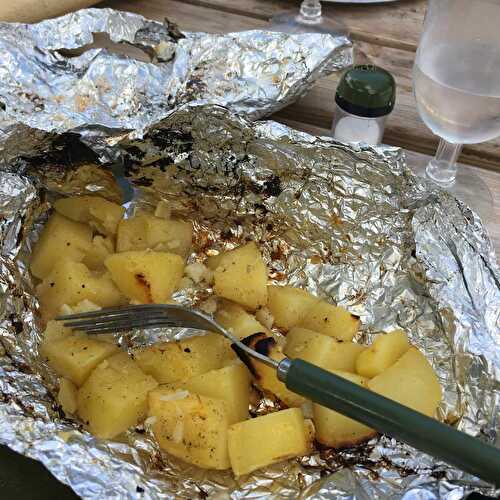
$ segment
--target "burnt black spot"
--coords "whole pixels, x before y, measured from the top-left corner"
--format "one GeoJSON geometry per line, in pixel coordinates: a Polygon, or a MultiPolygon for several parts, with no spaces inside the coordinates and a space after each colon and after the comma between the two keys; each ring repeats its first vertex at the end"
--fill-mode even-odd
{"type": "Polygon", "coordinates": [[[278,196],[280,195],[282,191],[281,182],[280,178],[278,176],[274,176],[269,180],[265,181],[264,186],[264,193],[270,196],[278,196]]]}
{"type": "Polygon", "coordinates": [[[188,348],[186,348],[185,347],[184,352],[189,353],[192,351],[188,348]]]}
{"type": "Polygon", "coordinates": [[[139,493],[144,493],[145,490],[143,490],[145,489],[139,486],[136,487],[136,492],[139,493]]]}

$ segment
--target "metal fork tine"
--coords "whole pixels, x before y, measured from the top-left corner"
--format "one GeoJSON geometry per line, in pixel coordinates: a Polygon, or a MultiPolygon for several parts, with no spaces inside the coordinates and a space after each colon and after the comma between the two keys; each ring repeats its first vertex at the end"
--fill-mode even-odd
{"type": "Polygon", "coordinates": [[[178,325],[174,323],[166,321],[157,321],[149,323],[147,322],[140,322],[132,323],[127,321],[127,322],[116,323],[109,326],[80,326],[73,328],[79,331],[83,331],[90,334],[95,334],[114,333],[128,331],[135,329],[142,328],[171,327],[177,327],[178,325]]]}
{"type": "Polygon", "coordinates": [[[119,322],[156,321],[161,321],[163,320],[172,321],[172,319],[165,316],[165,314],[145,315],[131,314],[133,315],[122,314],[124,315],[116,316],[89,318],[77,319],[68,321],[64,321],[63,325],[72,328],[88,325],[93,326],[108,326],[111,324],[119,322]]]}
{"type": "Polygon", "coordinates": [[[146,312],[150,313],[154,312],[165,311],[164,305],[160,304],[144,304],[146,305],[128,306],[122,306],[107,308],[100,310],[61,316],[56,317],[56,320],[66,320],[87,319],[125,315],[129,315],[133,313],[146,312]]]}

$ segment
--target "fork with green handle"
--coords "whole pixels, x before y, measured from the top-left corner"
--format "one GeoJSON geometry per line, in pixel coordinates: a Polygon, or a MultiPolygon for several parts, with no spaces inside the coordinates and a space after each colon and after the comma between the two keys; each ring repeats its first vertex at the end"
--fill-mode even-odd
{"type": "Polygon", "coordinates": [[[250,348],[231,334],[210,317],[198,311],[178,305],[150,304],[144,305],[110,308],[92,312],[57,317],[65,326],[92,334],[104,334],[129,331],[138,328],[143,329],[163,327],[188,328],[218,333],[229,339],[244,362],[244,353],[276,369],[278,378],[292,391],[414,447],[496,486],[500,486],[500,450],[473,437],[327,371],[300,359],[284,359],[278,362],[250,348]]]}

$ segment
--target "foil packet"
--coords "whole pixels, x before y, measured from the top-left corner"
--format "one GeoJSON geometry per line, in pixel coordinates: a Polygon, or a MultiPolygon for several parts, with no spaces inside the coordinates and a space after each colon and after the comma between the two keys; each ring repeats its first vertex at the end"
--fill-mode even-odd
{"type": "MultiPolygon", "coordinates": [[[[0,166],[0,288],[0,442],[43,463],[59,479],[84,498],[388,498],[456,500],[473,491],[498,494],[482,482],[385,436],[361,446],[338,452],[324,449],[304,458],[274,465],[237,480],[229,472],[203,471],[162,454],[144,425],[130,430],[122,441],[97,440],[62,413],[55,401],[56,376],[37,354],[41,333],[33,282],[27,269],[31,248],[49,213],[52,201],[62,195],[93,193],[118,201],[126,188],[128,214],[137,209],[152,209],[162,200],[176,216],[192,220],[195,229],[194,250],[189,261],[202,260],[210,250],[231,248],[251,238],[258,241],[268,264],[272,283],[297,285],[341,305],[362,318],[360,340],[369,341],[379,331],[402,327],[433,364],[445,392],[439,417],[499,446],[500,300],[500,275],[489,239],[478,217],[459,201],[410,174],[399,148],[350,146],[302,133],[277,123],[249,121],[284,104],[263,100],[267,94],[249,84],[239,88],[254,97],[222,101],[201,91],[160,111],[154,106],[129,117],[125,104],[115,116],[101,105],[80,110],[68,101],[59,110],[65,115],[61,122],[45,95],[43,109],[30,107],[30,98],[16,100],[16,80],[41,94],[43,89],[58,88],[57,78],[44,82],[36,76],[59,64],[67,69],[60,74],[61,89],[74,90],[66,81],[83,82],[95,57],[115,87],[110,91],[118,101],[125,92],[114,77],[128,64],[133,75],[143,75],[136,63],[99,49],[69,58],[56,52],[60,48],[80,47],[90,42],[92,32],[110,32],[110,38],[154,48],[162,44],[160,57],[169,60],[168,47],[180,50],[177,31],[133,15],[92,9],[37,25],[0,25],[2,49],[9,57],[1,57],[0,166]],[[119,160],[119,184],[103,162],[119,160]]],[[[264,54],[247,55],[257,68],[268,50],[282,51],[283,35],[254,32],[240,50],[258,45],[264,54]]],[[[118,341],[131,345],[189,335],[189,331],[161,330],[124,336],[118,341]]],[[[201,308],[210,297],[211,289],[194,286],[176,293],[175,300],[201,308]]],[[[224,44],[226,35],[189,34],[181,40],[200,40],[209,35],[212,45],[224,44]]],[[[273,411],[275,402],[262,399],[252,411],[273,411]]],[[[320,64],[328,72],[333,52],[320,64]]],[[[220,80],[206,77],[210,89],[220,80]]]]}

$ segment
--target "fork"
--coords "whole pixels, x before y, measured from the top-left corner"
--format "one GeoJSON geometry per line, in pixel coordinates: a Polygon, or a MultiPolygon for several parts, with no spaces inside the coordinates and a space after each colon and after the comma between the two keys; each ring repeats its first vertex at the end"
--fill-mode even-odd
{"type": "Polygon", "coordinates": [[[230,340],[241,359],[247,364],[243,353],[262,362],[276,370],[278,379],[285,383],[288,389],[307,398],[412,446],[495,485],[500,487],[500,450],[471,436],[351,382],[343,378],[300,359],[284,358],[279,362],[254,350],[238,339],[209,316],[201,312],[178,305],[162,304],[149,304],[132,306],[108,308],[91,312],[60,316],[55,319],[64,322],[64,326],[91,334],[104,334],[130,331],[138,328],[145,329],[162,327],[177,328],[187,328],[218,333],[230,340]]]}

